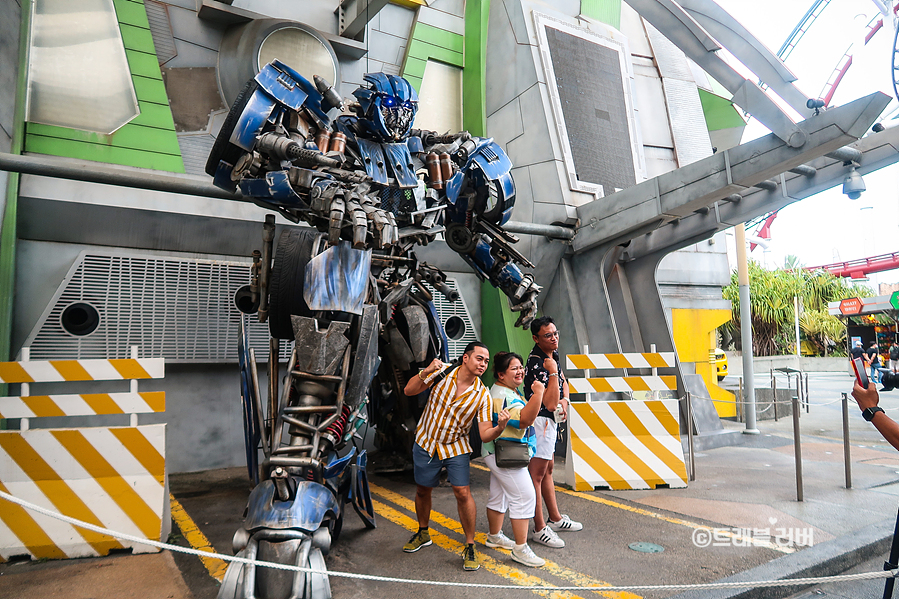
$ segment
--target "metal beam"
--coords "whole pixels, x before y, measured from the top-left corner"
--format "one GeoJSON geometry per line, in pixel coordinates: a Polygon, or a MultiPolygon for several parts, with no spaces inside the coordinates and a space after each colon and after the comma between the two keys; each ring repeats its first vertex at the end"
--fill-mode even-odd
{"type": "Polygon", "coordinates": [[[336,11],[338,15],[339,29],[339,34],[344,37],[355,39],[363,35],[365,28],[372,18],[374,18],[388,2],[388,0],[342,0],[336,11]]]}
{"type": "MultiPolygon", "coordinates": [[[[241,202],[255,203],[253,199],[240,194],[227,192],[191,175],[180,175],[163,172],[112,166],[96,162],[75,160],[44,155],[17,155],[0,153],[0,170],[19,173],[140,189],[241,202]]],[[[558,240],[569,241],[575,237],[575,228],[558,225],[509,221],[503,227],[511,233],[542,236],[558,240]]]]}
{"type": "Polygon", "coordinates": [[[826,111],[799,124],[810,141],[801,148],[792,148],[772,134],[714,155],[608,196],[593,201],[576,208],[581,227],[572,244],[574,253],[581,253],[599,245],[630,240],[670,222],[689,217],[695,212],[737,193],[745,198],[740,202],[729,202],[726,206],[742,206],[754,191],[754,186],[768,179],[777,179],[785,172],[838,149],[862,136],[890,101],[888,96],[878,92],[835,109],[826,111]]]}
{"type": "MultiPolygon", "coordinates": [[[[633,259],[663,250],[670,252],[708,238],[718,232],[816,194],[841,184],[848,170],[841,160],[822,156],[808,164],[816,170],[815,175],[810,177],[800,174],[785,173],[779,177],[778,189],[771,191],[754,188],[745,192],[740,202],[719,203],[705,215],[697,213],[663,226],[645,235],[633,239],[627,249],[627,259],[633,259]]],[[[899,161],[899,127],[868,135],[852,146],[861,153],[861,166],[857,169],[860,174],[866,174],[895,163],[899,161]]]]}
{"type": "Polygon", "coordinates": [[[625,0],[640,16],[651,24],[732,94],[731,100],[750,114],[792,147],[800,147],[807,142],[805,134],[780,107],[776,104],[753,82],[746,79],[715,54],[721,46],[674,0],[625,0]]]}

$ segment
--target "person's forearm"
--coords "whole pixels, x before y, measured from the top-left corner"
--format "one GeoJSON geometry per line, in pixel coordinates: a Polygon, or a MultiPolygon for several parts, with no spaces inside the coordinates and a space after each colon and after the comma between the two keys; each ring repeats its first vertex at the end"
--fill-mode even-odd
{"type": "Polygon", "coordinates": [[[550,411],[555,411],[560,399],[560,391],[557,378],[559,375],[557,373],[549,377],[546,390],[544,393],[542,403],[550,411]]]}
{"type": "Polygon", "coordinates": [[[488,428],[485,432],[484,430],[480,431],[481,437],[482,442],[489,442],[493,441],[499,437],[502,433],[505,428],[505,425],[488,428]]]}
{"type": "Polygon", "coordinates": [[[892,419],[883,412],[877,412],[874,416],[872,423],[887,441],[895,448],[899,451],[899,425],[892,419]]]}
{"type": "Polygon", "coordinates": [[[533,424],[539,412],[542,402],[544,394],[535,392],[532,395],[526,406],[521,409],[519,416],[519,428],[523,429],[533,424]]]}
{"type": "Polygon", "coordinates": [[[428,387],[423,378],[424,377],[429,376],[422,371],[419,374],[411,378],[407,383],[404,389],[405,396],[414,396],[419,394],[428,389],[428,387]]]}

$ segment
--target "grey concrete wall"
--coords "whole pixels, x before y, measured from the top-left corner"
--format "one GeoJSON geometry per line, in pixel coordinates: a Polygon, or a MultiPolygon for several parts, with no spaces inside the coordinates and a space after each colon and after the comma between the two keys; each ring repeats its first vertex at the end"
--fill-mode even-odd
{"type": "MultiPolygon", "coordinates": [[[[845,372],[852,375],[851,366],[847,357],[798,357],[794,355],[783,356],[753,357],[753,367],[756,374],[767,374],[771,369],[788,368],[798,369],[804,372],[845,372]]],[[[726,352],[728,358],[729,376],[742,376],[743,372],[742,365],[742,352],[726,352]]]]}

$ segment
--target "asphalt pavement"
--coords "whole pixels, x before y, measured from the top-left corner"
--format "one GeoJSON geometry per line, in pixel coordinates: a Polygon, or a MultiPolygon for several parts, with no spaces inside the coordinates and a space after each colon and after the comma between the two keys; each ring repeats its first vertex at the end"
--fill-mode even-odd
{"type": "MultiPolygon", "coordinates": [[[[742,434],[743,424],[724,421],[739,444],[702,450],[695,455],[696,479],[683,489],[575,492],[560,488],[557,493],[562,512],[585,524],[583,532],[562,534],[567,546],[559,550],[531,544],[536,553],[548,560],[545,568],[526,568],[511,561],[508,552],[483,546],[487,523],[484,512],[489,476],[480,459],[473,462],[472,491],[478,506],[478,547],[483,563],[478,572],[462,572],[460,552],[464,541],[451,488],[435,489],[432,524],[433,545],[411,555],[400,549],[417,528],[413,502],[415,487],[410,473],[371,476],[378,527],[369,531],[351,510],[347,513],[342,533],[327,559],[335,599],[374,599],[415,594],[437,599],[471,595],[471,590],[437,585],[438,580],[514,587],[509,589],[479,588],[477,594],[486,598],[538,595],[556,597],[671,598],[882,597],[884,580],[831,583],[815,586],[692,591],[676,588],[624,591],[552,591],[550,587],[612,585],[685,585],[723,581],[758,581],[881,570],[889,548],[899,503],[899,456],[850,404],[851,488],[846,488],[840,394],[851,387],[852,378],[841,373],[809,374],[810,404],[800,417],[803,501],[799,500],[791,418],[758,421],[759,435],[742,434]],[[428,581],[426,586],[338,577],[337,573],[358,573],[428,581]],[[544,585],[546,592],[513,588],[523,585],[544,585]]],[[[217,551],[230,554],[231,538],[241,520],[249,488],[244,468],[169,476],[171,490],[188,521],[176,522],[171,540],[182,545],[206,543],[217,551]]],[[[105,560],[104,571],[121,584],[139,586],[132,596],[152,596],[140,593],[141,580],[128,572],[129,565],[148,556],[119,556],[90,560],[0,565],[0,598],[65,597],[77,596],[48,586],[47,579],[64,580],[74,569],[105,560]]],[[[167,592],[170,598],[215,598],[222,564],[166,551],[170,579],[180,578],[184,585],[167,592]]],[[[118,587],[114,593],[98,583],[83,597],[130,596],[118,587]]],[[[899,391],[884,395],[882,405],[899,420],[899,391]]]]}

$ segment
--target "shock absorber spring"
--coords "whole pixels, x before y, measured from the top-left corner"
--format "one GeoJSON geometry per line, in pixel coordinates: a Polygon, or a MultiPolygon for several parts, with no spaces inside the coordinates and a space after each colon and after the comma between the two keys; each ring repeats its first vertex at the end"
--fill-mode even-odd
{"type": "Polygon", "coordinates": [[[340,440],[346,427],[351,411],[350,406],[344,405],[340,417],[326,429],[327,433],[334,435],[335,439],[340,440]]]}

